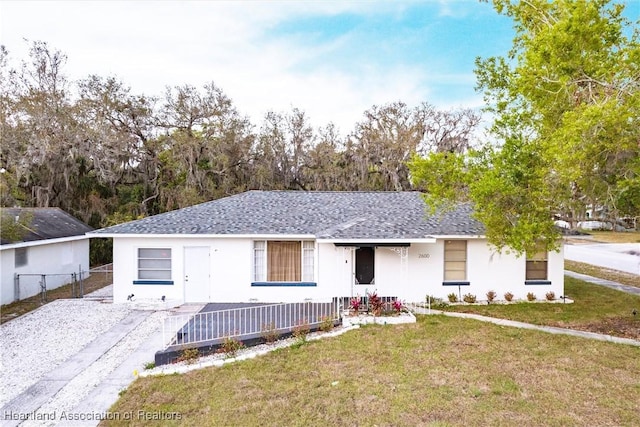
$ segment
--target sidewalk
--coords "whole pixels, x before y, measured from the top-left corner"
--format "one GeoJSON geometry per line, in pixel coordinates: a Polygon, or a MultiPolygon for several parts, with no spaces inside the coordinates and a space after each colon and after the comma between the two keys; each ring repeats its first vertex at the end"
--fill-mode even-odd
{"type": "MultiPolygon", "coordinates": [[[[564,273],[567,276],[581,280],[591,283],[607,287],[621,291],[637,295],[640,295],[640,287],[636,287],[620,284],[620,283],[583,274],[571,271],[565,270],[564,273]]],[[[640,276],[638,276],[638,281],[640,284],[640,276]]]]}

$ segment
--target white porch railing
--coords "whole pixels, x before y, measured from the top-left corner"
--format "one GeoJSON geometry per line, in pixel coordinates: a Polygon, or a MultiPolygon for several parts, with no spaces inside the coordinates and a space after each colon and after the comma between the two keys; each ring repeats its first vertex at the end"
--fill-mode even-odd
{"type": "Polygon", "coordinates": [[[332,302],[322,303],[315,302],[289,303],[262,305],[196,313],[197,314],[169,316],[163,320],[163,349],[177,345],[196,344],[213,341],[228,337],[259,337],[266,332],[286,333],[292,331],[296,326],[307,324],[312,328],[316,327],[326,320],[337,321],[340,317],[342,299],[336,298],[332,302]]]}

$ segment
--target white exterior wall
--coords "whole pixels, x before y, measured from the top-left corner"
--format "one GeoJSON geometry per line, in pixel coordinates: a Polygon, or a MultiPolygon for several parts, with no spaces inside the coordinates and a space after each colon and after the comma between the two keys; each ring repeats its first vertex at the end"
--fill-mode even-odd
{"type": "MultiPolygon", "coordinates": [[[[370,285],[353,285],[354,269],[354,252],[352,248],[337,247],[332,243],[316,242],[314,275],[317,286],[251,286],[253,279],[253,240],[244,238],[116,238],[114,242],[114,302],[125,302],[129,294],[134,294],[136,299],[160,299],[163,295],[168,299],[184,301],[185,295],[184,268],[184,246],[207,246],[210,251],[209,264],[210,282],[202,285],[209,288],[209,300],[215,302],[270,302],[327,301],[336,296],[364,295],[368,291],[375,291],[382,296],[395,296],[407,302],[423,301],[427,295],[444,298],[451,292],[458,293],[458,286],[443,286],[444,266],[444,239],[439,239],[434,243],[413,243],[406,251],[406,262],[402,262],[401,248],[378,247],[375,251],[375,283],[370,285]],[[172,285],[133,284],[137,277],[137,250],[141,248],[172,248],[172,285]]],[[[554,291],[557,297],[564,295],[563,252],[549,254],[549,279],[552,285],[525,285],[525,260],[508,254],[497,254],[481,239],[469,239],[467,249],[467,279],[471,284],[460,288],[461,295],[468,293],[475,294],[478,300],[484,300],[489,289],[495,291],[499,300],[508,290],[519,299],[525,299],[527,292],[534,292],[539,299],[544,299],[545,292],[554,291]]]]}
{"type": "MultiPolygon", "coordinates": [[[[428,275],[428,290],[422,298],[427,294],[436,297],[445,299],[450,292],[463,296],[468,293],[475,295],[478,300],[486,300],[486,293],[491,290],[497,293],[496,300],[503,300],[505,292],[510,292],[514,295],[514,299],[526,299],[527,292],[533,292],[539,300],[544,299],[547,292],[553,291],[557,297],[564,295],[564,261],[563,246],[559,252],[552,252],[548,254],[548,279],[551,285],[525,285],[526,262],[524,257],[518,257],[513,254],[498,253],[483,239],[467,239],[467,279],[469,286],[443,286],[444,268],[444,239],[437,242],[434,252],[425,264],[429,264],[428,275]]],[[[421,259],[417,259],[418,263],[423,264],[421,259]]]]}
{"type": "Polygon", "coordinates": [[[184,238],[159,238],[145,237],[144,239],[132,238],[114,238],[114,302],[126,302],[128,295],[133,294],[136,299],[159,299],[164,295],[167,299],[185,301],[184,258],[184,248],[188,246],[208,247],[210,251],[210,283],[202,285],[209,287],[210,302],[277,302],[328,301],[338,292],[335,272],[334,268],[324,268],[320,273],[318,269],[319,259],[325,266],[336,263],[334,244],[316,244],[315,277],[318,286],[251,286],[253,279],[253,239],[207,238],[190,239],[184,238]],[[137,248],[172,248],[172,285],[133,284],[137,278],[137,248]]]}
{"type": "MultiPolygon", "coordinates": [[[[1,283],[1,304],[7,304],[15,301],[14,288],[14,274],[47,274],[46,281],[47,289],[53,289],[72,282],[71,273],[79,273],[80,268],[84,273],[89,271],[89,238],[79,240],[45,243],[40,242],[23,245],[12,245],[8,248],[0,249],[1,283]],[[15,247],[27,247],[27,264],[16,268],[15,263],[15,247]],[[51,276],[54,274],[62,274],[65,276],[51,276]]],[[[40,293],[40,276],[21,276],[20,281],[20,299],[31,297],[40,293]]]]}

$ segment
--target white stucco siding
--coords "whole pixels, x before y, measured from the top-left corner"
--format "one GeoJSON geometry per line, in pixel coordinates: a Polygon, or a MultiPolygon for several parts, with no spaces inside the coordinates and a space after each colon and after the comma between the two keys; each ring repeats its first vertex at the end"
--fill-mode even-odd
{"type": "Polygon", "coordinates": [[[443,257],[442,242],[438,241],[436,243],[412,245],[409,252],[409,279],[408,288],[405,295],[400,298],[409,302],[423,301],[427,294],[432,295],[435,289],[442,285],[443,271],[443,257]]]}
{"type": "MultiPolygon", "coordinates": [[[[535,285],[525,284],[526,263],[524,257],[518,257],[512,253],[499,253],[483,239],[468,239],[467,244],[467,280],[470,286],[460,286],[461,297],[468,293],[476,296],[477,300],[485,300],[487,291],[493,290],[497,295],[497,300],[502,300],[506,292],[512,293],[515,299],[526,299],[527,292],[533,292],[540,299],[544,299],[547,292],[553,291],[557,297],[564,294],[564,265],[563,248],[558,252],[549,252],[548,257],[548,280],[552,283],[535,285]]],[[[443,286],[444,258],[444,240],[439,240],[434,254],[429,258],[438,265],[439,278],[435,283],[429,282],[430,289],[428,294],[437,297],[446,299],[447,295],[452,292],[458,294],[458,286],[443,286]]],[[[437,276],[436,272],[431,273],[437,276]]]]}
{"type": "Polygon", "coordinates": [[[549,280],[553,283],[545,291],[540,293],[541,294],[536,293],[539,299],[544,298],[544,294],[550,290],[554,292],[557,298],[564,295],[564,246],[562,243],[559,252],[550,252],[548,255],[548,270],[549,280]]]}
{"type": "Polygon", "coordinates": [[[316,246],[316,276],[318,287],[318,291],[317,298],[328,300],[334,297],[343,296],[350,296],[351,272],[351,254],[349,250],[341,247],[337,247],[332,243],[317,243],[316,246]]]}
{"type": "MultiPolygon", "coordinates": [[[[428,295],[444,298],[451,292],[458,293],[458,286],[443,286],[444,270],[444,239],[439,239],[434,243],[414,243],[406,249],[406,261],[402,261],[402,248],[379,247],[375,249],[375,280],[373,284],[354,285],[354,248],[337,247],[332,243],[315,243],[314,280],[315,286],[255,286],[254,281],[254,240],[249,238],[114,238],[114,302],[125,302],[128,295],[134,294],[135,298],[160,299],[163,295],[168,299],[185,301],[185,247],[206,247],[209,251],[208,263],[202,267],[209,270],[209,279],[198,285],[207,288],[204,293],[209,302],[274,302],[327,301],[336,296],[363,295],[375,291],[382,296],[394,296],[408,302],[421,301],[428,295]],[[134,284],[137,278],[137,248],[170,248],[172,252],[171,275],[172,284],[134,284]]],[[[461,295],[468,293],[475,294],[478,300],[484,300],[489,289],[495,291],[498,299],[502,299],[505,292],[511,292],[518,298],[525,299],[527,292],[533,292],[542,300],[546,292],[553,291],[558,296],[563,295],[563,253],[549,253],[549,285],[525,285],[525,260],[514,255],[497,253],[482,239],[469,239],[467,245],[467,281],[471,284],[460,288],[461,295]]]]}
{"type": "Polygon", "coordinates": [[[136,299],[160,299],[164,295],[167,299],[183,301],[184,297],[184,290],[182,274],[183,266],[183,250],[179,239],[151,238],[138,239],[134,238],[113,238],[113,262],[114,302],[126,302],[129,295],[133,294],[136,299]],[[133,284],[138,278],[138,248],[171,248],[171,279],[174,283],[161,285],[151,284],[133,284]]]}
{"type": "Polygon", "coordinates": [[[408,248],[399,248],[379,247],[375,249],[375,263],[374,284],[361,284],[355,285],[356,293],[361,296],[375,291],[380,296],[397,296],[401,298],[407,297],[412,285],[412,280],[409,280],[409,266],[403,269],[400,252],[403,250],[408,252],[408,248]]]}
{"type": "Polygon", "coordinates": [[[47,244],[41,243],[22,247],[27,253],[27,264],[15,267],[15,248],[2,249],[0,253],[2,273],[1,278],[1,304],[7,304],[15,300],[14,283],[14,274],[20,274],[20,300],[40,293],[41,276],[31,276],[31,274],[46,275],[46,289],[54,289],[72,282],[72,273],[89,272],[89,239],[82,239],[47,244]]]}
{"type": "Polygon", "coordinates": [[[220,302],[275,302],[326,301],[335,296],[340,283],[336,274],[338,262],[333,244],[316,244],[314,270],[315,286],[252,286],[254,279],[254,239],[214,238],[189,239],[181,238],[115,238],[114,239],[114,302],[127,302],[127,296],[133,294],[136,299],[160,299],[163,295],[168,299],[185,301],[184,247],[208,247],[210,255],[209,260],[210,277],[209,282],[199,285],[209,287],[209,301],[220,302]],[[174,284],[135,284],[137,277],[138,248],[171,248],[171,279],[174,284]],[[320,259],[324,267],[320,268],[320,259]]]}
{"type": "Polygon", "coordinates": [[[482,239],[477,241],[469,241],[469,261],[468,268],[470,285],[467,292],[462,288],[463,296],[466,292],[476,295],[478,300],[486,300],[486,293],[491,290],[495,291],[499,300],[504,299],[504,294],[508,292],[512,293],[515,299],[526,299],[528,292],[534,293],[539,300],[544,299],[546,294],[551,291],[558,297],[564,294],[563,248],[559,253],[551,252],[548,255],[547,279],[551,284],[526,284],[526,261],[524,255],[519,257],[512,253],[499,253],[482,239]]]}
{"type": "Polygon", "coordinates": [[[8,249],[0,251],[1,284],[0,289],[0,304],[7,304],[14,301],[14,272],[15,256],[14,258],[15,250],[13,249],[8,249]]]}
{"type": "MultiPolygon", "coordinates": [[[[497,293],[496,299],[502,299],[505,292],[512,292],[518,299],[524,289],[525,267],[525,260],[512,254],[498,253],[482,238],[481,240],[469,240],[467,244],[467,279],[470,285],[461,287],[462,296],[468,293],[476,296],[477,300],[485,300],[487,292],[491,290],[497,293]]],[[[451,287],[450,292],[458,293],[458,289],[451,287]]]]}

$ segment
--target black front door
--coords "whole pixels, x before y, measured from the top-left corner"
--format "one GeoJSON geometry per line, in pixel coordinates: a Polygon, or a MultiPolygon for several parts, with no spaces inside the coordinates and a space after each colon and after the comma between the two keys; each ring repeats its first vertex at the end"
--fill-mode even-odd
{"type": "Polygon", "coordinates": [[[355,272],[357,284],[372,284],[374,277],[375,255],[375,248],[371,247],[361,247],[356,250],[355,272]]]}

